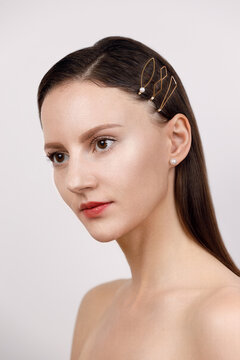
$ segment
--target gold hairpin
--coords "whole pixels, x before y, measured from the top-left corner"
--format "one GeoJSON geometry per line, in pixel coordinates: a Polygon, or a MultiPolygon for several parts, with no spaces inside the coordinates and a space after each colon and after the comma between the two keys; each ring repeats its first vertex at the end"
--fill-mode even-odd
{"type": "Polygon", "coordinates": [[[164,98],[158,110],[156,111],[160,112],[163,108],[170,97],[176,88],[177,87],[177,83],[174,77],[172,75],[170,81],[170,82],[166,93],[164,98]],[[172,81],[172,79],[175,83],[175,87],[174,88],[166,100],[165,99],[169,91],[172,81]]]}
{"type": "Polygon", "coordinates": [[[145,92],[145,89],[147,86],[151,81],[154,75],[155,69],[155,60],[153,57],[149,59],[145,65],[142,71],[141,76],[141,86],[139,90],[138,94],[141,95],[141,93],[145,92]],[[143,80],[143,75],[146,67],[152,60],[153,62],[153,69],[152,74],[148,82],[143,86],[142,82],[143,80]]]}
{"type": "Polygon", "coordinates": [[[165,77],[167,77],[167,70],[166,66],[162,66],[164,67],[161,67],[160,72],[160,80],[159,80],[154,84],[153,89],[153,95],[150,100],[153,100],[155,97],[156,96],[161,92],[162,88],[162,82],[165,77]],[[158,82],[161,82],[161,86],[160,90],[156,93],[155,92],[156,84],[157,86],[158,82]],[[166,73],[164,77],[162,76],[162,72],[165,68],[166,73]]]}
{"type": "MultiPolygon", "coordinates": [[[[155,60],[153,57],[148,60],[143,68],[141,75],[141,86],[138,93],[140,95],[144,92],[146,87],[151,81],[154,75],[155,71],[155,60]],[[143,86],[142,82],[143,80],[143,75],[147,65],[151,62],[152,60],[153,62],[153,69],[152,74],[150,78],[147,83],[143,86]]],[[[162,88],[162,84],[163,80],[167,77],[167,70],[166,66],[164,66],[160,68],[160,78],[155,84],[154,82],[153,90],[153,94],[150,99],[150,100],[154,100],[155,97],[161,92],[162,88]],[[155,93],[156,86],[160,81],[161,83],[161,88],[155,93]],[[163,77],[163,70],[165,70],[165,74],[163,77]]],[[[177,83],[174,77],[172,76],[171,76],[169,85],[166,93],[162,102],[160,106],[157,110],[159,112],[162,110],[166,103],[169,99],[175,90],[177,86],[177,83]],[[172,80],[174,81],[175,85],[174,89],[173,89],[168,97],[167,97],[169,90],[171,86],[172,80]]]]}

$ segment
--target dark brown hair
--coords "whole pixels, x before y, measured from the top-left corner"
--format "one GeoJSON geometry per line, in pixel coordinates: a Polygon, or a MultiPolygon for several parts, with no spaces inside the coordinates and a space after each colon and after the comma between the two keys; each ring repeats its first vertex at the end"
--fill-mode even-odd
{"type": "MultiPolygon", "coordinates": [[[[142,43],[127,37],[117,36],[110,36],[97,41],[93,46],[84,48],[73,52],[64,57],[51,67],[42,79],[39,86],[37,96],[39,116],[41,121],[41,107],[45,97],[50,90],[56,86],[74,80],[89,80],[100,86],[116,87],[125,91],[142,101],[148,100],[152,96],[153,88],[151,84],[146,87],[146,91],[139,96],[137,93],[140,87],[140,76],[144,65],[149,58],[154,57],[156,62],[156,69],[166,66],[168,75],[167,81],[163,81],[161,94],[166,94],[169,83],[170,75],[174,76],[178,86],[165,105],[159,117],[164,117],[169,120],[178,113],[184,114],[188,119],[191,127],[192,143],[188,154],[184,160],[175,167],[175,180],[174,187],[176,208],[181,223],[185,231],[234,273],[240,277],[240,272],[227,250],[222,239],[218,226],[209,187],[206,167],[202,144],[196,120],[187,95],[182,83],[172,66],[161,56],[156,52],[142,43]]],[[[159,109],[162,100],[162,96],[156,96],[153,102],[159,109]]],[[[152,81],[152,84],[159,80],[159,71],[155,71],[152,81]]],[[[144,73],[151,75],[148,65],[144,73]]]]}

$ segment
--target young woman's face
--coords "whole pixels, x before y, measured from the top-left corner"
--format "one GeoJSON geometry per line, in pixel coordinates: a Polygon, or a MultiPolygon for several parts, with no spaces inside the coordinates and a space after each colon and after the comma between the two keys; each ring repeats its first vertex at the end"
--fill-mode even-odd
{"type": "Polygon", "coordinates": [[[94,238],[99,241],[107,241],[117,239],[139,226],[149,217],[157,206],[161,206],[167,193],[169,165],[169,149],[170,145],[165,132],[165,125],[159,125],[152,119],[161,119],[156,111],[150,112],[151,106],[147,101],[137,101],[126,93],[116,88],[100,87],[90,82],[80,82],[73,82],[53,88],[47,95],[43,103],[41,111],[41,118],[46,148],[46,154],[56,152],[53,157],[54,181],[61,196],[94,238]],[[113,202],[95,217],[88,217],[80,209],[81,203],[91,202],[113,202]],[[106,128],[93,133],[88,138],[83,135],[89,130],[105,124],[110,124],[106,128]],[[57,143],[54,145],[46,145],[49,143],[57,143]]]}

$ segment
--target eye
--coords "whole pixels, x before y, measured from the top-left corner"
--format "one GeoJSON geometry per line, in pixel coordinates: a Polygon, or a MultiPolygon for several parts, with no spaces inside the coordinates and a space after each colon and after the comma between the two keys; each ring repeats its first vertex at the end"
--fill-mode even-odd
{"type": "MultiPolygon", "coordinates": [[[[62,159],[64,158],[64,154],[65,156],[66,154],[58,152],[53,152],[51,153],[47,153],[47,155],[46,155],[48,160],[49,160],[54,164],[52,165],[58,164],[59,164],[63,163],[62,159]],[[60,162],[57,161],[55,164],[54,160],[55,156],[59,161],[60,159],[60,162]]],[[[55,165],[57,166],[59,165],[55,165]]]]}
{"type": "Polygon", "coordinates": [[[110,150],[112,148],[110,147],[106,147],[106,145],[107,141],[114,142],[117,140],[105,137],[98,137],[94,139],[93,139],[91,143],[91,145],[94,144],[94,145],[99,144],[98,148],[101,150],[96,152],[105,152],[110,150]]]}
{"type": "MultiPolygon", "coordinates": [[[[114,142],[118,140],[106,137],[97,137],[92,140],[91,145],[95,144],[94,145],[94,149],[96,148],[96,144],[101,145],[97,147],[101,150],[96,152],[106,152],[111,150],[112,148],[111,146],[107,147],[106,146],[107,141],[114,142]]],[[[47,160],[49,160],[52,162],[54,166],[61,166],[64,162],[63,163],[64,156],[68,156],[67,154],[60,152],[53,152],[51,153],[47,153],[46,158],[47,156],[47,160]],[[54,159],[58,160],[55,163],[54,159]]],[[[96,151],[95,149],[94,153],[96,151]]]]}

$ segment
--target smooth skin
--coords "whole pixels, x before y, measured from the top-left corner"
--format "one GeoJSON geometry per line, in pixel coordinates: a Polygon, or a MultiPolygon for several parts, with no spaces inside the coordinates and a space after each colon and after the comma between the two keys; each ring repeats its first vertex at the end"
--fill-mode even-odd
{"type": "Polygon", "coordinates": [[[87,292],[81,302],[76,320],[70,360],[123,360],[153,360],[157,359],[168,360],[240,360],[240,278],[204,249],[181,228],[174,202],[174,185],[175,167],[187,156],[191,146],[191,127],[186,116],[179,113],[166,123],[161,123],[162,118],[151,101],[139,101],[118,88],[101,87],[91,82],[72,81],[53,88],[47,95],[42,105],[41,116],[45,143],[59,143],[47,147],[45,151],[61,153],[53,158],[54,182],[62,198],[77,216],[93,238],[100,242],[117,241],[125,256],[131,270],[132,278],[112,281],[99,285],[87,292]],[[79,209],[81,203],[90,201],[114,202],[97,218],[87,218],[79,209]],[[96,132],[90,139],[83,140],[82,134],[92,128],[106,123],[119,125],[96,132]],[[171,158],[177,159],[177,165],[170,165],[171,158]]]}

